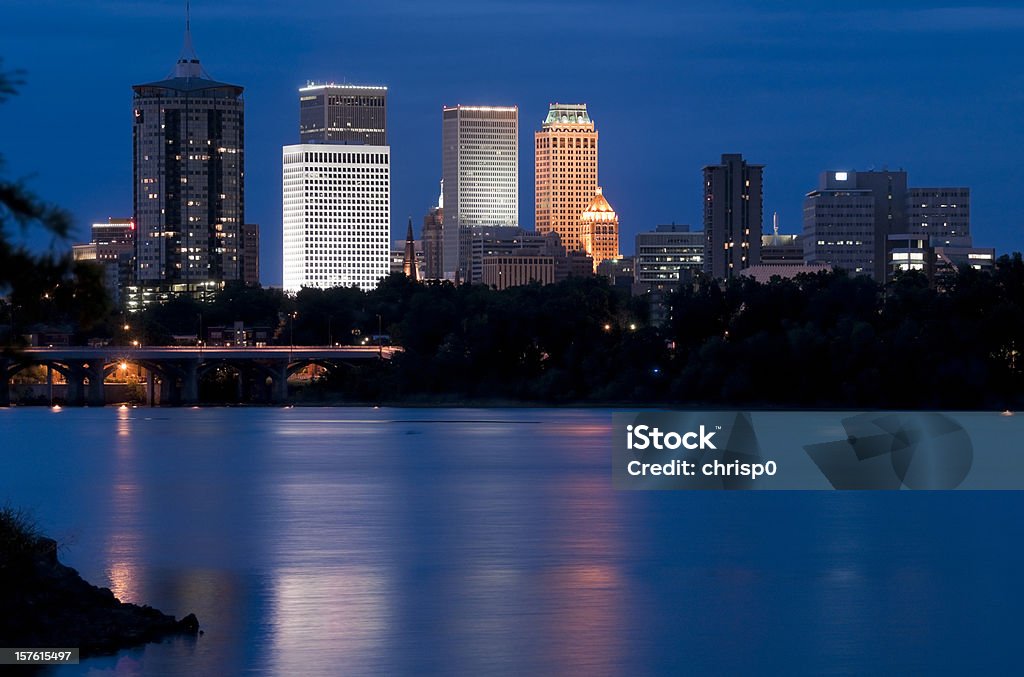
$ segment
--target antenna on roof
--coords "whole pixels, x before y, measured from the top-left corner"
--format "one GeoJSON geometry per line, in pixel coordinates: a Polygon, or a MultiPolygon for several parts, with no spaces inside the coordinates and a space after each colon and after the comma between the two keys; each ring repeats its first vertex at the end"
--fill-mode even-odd
{"type": "Polygon", "coordinates": [[[190,23],[190,0],[186,0],[185,27],[184,42],[181,54],[174,70],[174,77],[189,78],[202,78],[204,75],[199,59],[194,49],[192,41],[190,23]]]}

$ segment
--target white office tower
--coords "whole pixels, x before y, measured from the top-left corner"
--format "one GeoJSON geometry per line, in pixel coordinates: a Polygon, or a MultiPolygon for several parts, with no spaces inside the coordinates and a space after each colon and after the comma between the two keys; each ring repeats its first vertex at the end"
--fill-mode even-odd
{"type": "Polygon", "coordinates": [[[443,274],[451,279],[457,273],[465,280],[468,251],[462,251],[467,245],[465,228],[473,226],[497,226],[518,225],[518,107],[480,106],[443,107],[443,140],[442,165],[444,216],[442,227],[443,253],[443,274]]]}
{"type": "Polygon", "coordinates": [[[389,273],[390,235],[390,146],[364,145],[298,144],[283,147],[283,287],[291,293],[305,287],[357,286],[364,290],[371,290],[389,273]]]}

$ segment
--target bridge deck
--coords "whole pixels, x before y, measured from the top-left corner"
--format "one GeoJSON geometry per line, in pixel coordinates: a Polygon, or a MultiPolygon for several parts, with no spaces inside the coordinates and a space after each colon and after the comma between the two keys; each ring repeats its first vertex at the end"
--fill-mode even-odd
{"type": "Polygon", "coordinates": [[[61,347],[34,347],[21,350],[20,354],[31,360],[50,360],[73,359],[77,360],[102,359],[106,361],[126,360],[207,359],[268,359],[281,360],[336,359],[340,360],[390,358],[403,349],[393,346],[354,346],[338,347],[304,346],[231,347],[119,346],[92,347],[78,346],[61,347]]]}

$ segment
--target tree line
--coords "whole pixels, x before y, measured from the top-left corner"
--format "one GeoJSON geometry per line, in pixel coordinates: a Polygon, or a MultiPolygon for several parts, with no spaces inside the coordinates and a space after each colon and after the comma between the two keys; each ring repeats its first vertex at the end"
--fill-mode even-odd
{"type": "MultiPolygon", "coordinates": [[[[277,290],[229,286],[208,303],[181,298],[128,317],[132,333],[149,344],[170,342],[172,336],[197,335],[200,328],[241,323],[271,328],[271,342],[281,345],[374,344],[380,339],[405,348],[392,362],[344,368],[319,385],[321,397],[365,401],[429,402],[510,401],[545,403],[667,404],[701,406],[1016,409],[1024,398],[1020,350],[1024,347],[1024,261],[1018,254],[1002,257],[990,273],[966,268],[937,289],[922,275],[908,272],[886,286],[836,270],[759,283],[747,277],[724,282],[701,277],[666,297],[666,322],[652,325],[646,297],[633,297],[598,277],[573,277],[554,285],[530,285],[499,291],[480,285],[412,281],[394,274],[370,292],[352,288],[304,289],[292,297],[277,290]]],[[[112,314],[80,336],[117,336],[124,316],[112,314]]]]}

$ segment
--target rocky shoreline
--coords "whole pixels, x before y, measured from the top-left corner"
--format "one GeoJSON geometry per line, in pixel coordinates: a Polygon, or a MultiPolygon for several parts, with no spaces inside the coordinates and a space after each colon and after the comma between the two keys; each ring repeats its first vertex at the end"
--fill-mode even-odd
{"type": "Polygon", "coordinates": [[[9,538],[0,544],[0,646],[41,648],[50,647],[78,647],[82,657],[104,654],[177,635],[198,635],[199,622],[193,613],[179,620],[156,609],[119,601],[109,589],[94,586],[82,579],[76,570],[60,563],[57,557],[57,542],[28,532],[20,541],[13,544],[9,538]]]}

